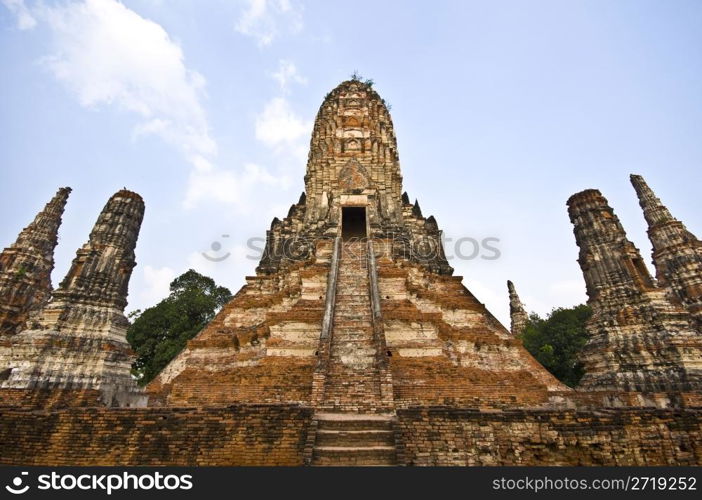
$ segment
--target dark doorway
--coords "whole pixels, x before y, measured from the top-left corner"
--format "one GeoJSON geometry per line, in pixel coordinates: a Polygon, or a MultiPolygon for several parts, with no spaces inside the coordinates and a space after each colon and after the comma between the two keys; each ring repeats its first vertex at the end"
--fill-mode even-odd
{"type": "Polygon", "coordinates": [[[347,240],[354,238],[359,239],[366,238],[366,214],[365,207],[342,207],[342,239],[347,240]]]}

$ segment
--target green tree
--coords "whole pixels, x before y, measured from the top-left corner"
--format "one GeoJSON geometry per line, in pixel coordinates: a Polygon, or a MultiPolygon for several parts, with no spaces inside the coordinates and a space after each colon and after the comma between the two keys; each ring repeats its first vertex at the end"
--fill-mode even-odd
{"type": "Polygon", "coordinates": [[[137,311],[129,316],[133,321],[127,332],[127,339],[133,349],[138,355],[132,366],[132,371],[142,385],[150,381],[184,348],[188,340],[194,337],[214,316],[219,309],[231,299],[232,294],[227,288],[219,286],[210,278],[202,275],[191,269],[172,281],[170,285],[170,295],[156,305],[141,312],[137,311]]]}
{"type": "Polygon", "coordinates": [[[545,320],[538,315],[532,313],[526,326],[520,336],[525,347],[542,365],[558,379],[572,388],[577,385],[584,373],[583,365],[578,362],[577,358],[589,336],[585,329],[585,325],[592,313],[591,309],[586,305],[579,305],[572,308],[558,308],[553,310],[545,320]]]}

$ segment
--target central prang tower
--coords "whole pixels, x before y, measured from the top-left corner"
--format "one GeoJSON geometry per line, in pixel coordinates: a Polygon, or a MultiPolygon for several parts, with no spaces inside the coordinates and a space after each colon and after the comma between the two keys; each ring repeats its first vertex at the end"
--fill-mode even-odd
{"type": "Polygon", "coordinates": [[[386,238],[393,240],[393,252],[420,264],[436,273],[450,275],[453,271],[446,260],[441,243],[441,234],[434,217],[424,218],[417,202],[411,204],[407,195],[402,193],[402,179],[393,124],[385,103],[370,85],[354,80],[343,83],[327,95],[317,115],[312,135],[305,179],[305,192],[283,221],[274,219],[268,234],[266,252],[257,271],[266,273],[277,272],[286,261],[309,257],[314,240],[325,237],[335,237],[341,229],[347,236],[386,238]]]}

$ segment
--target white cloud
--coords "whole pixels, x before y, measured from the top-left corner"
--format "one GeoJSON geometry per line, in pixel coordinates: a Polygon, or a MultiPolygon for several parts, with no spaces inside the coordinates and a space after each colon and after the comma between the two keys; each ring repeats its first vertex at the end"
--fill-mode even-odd
{"type": "Polygon", "coordinates": [[[290,178],[271,175],[266,169],[254,164],[246,164],[242,173],[238,173],[227,170],[218,169],[198,170],[192,172],[188,184],[188,189],[184,203],[186,208],[191,208],[204,201],[231,204],[241,213],[251,213],[255,207],[255,201],[254,197],[261,193],[253,188],[257,186],[267,186],[279,189],[286,189],[290,182],[290,178]]]}
{"type": "Polygon", "coordinates": [[[288,60],[280,60],[278,70],[272,74],[273,78],[279,83],[280,87],[283,92],[288,92],[290,84],[295,83],[303,85],[307,84],[307,79],[298,72],[297,68],[293,62],[288,60]]]}
{"type": "Polygon", "coordinates": [[[140,295],[141,303],[149,307],[157,303],[168,296],[170,292],[170,283],[176,278],[176,272],[172,269],[168,267],[157,268],[147,265],[143,269],[145,287],[141,290],[140,295]]]}
{"type": "Polygon", "coordinates": [[[8,9],[16,16],[17,26],[20,30],[26,30],[34,28],[36,26],[37,22],[30,10],[26,5],[24,0],[2,0],[3,5],[8,9]]]}
{"type": "Polygon", "coordinates": [[[281,97],[276,97],[269,101],[266,105],[262,113],[256,118],[255,129],[256,138],[269,147],[274,147],[293,144],[303,137],[308,137],[312,129],[312,122],[304,120],[295,114],[292,110],[287,100],[281,97]]]}
{"type": "Polygon", "coordinates": [[[216,144],[210,136],[208,123],[201,101],[204,96],[205,79],[198,73],[186,67],[182,50],[159,24],[144,18],[116,0],[85,0],[38,10],[51,28],[54,41],[54,53],[43,60],[56,78],[75,94],[82,106],[94,108],[104,105],[134,113],[141,118],[135,129],[135,136],[154,134],[181,150],[190,163],[197,163],[216,153],[216,144]]]}
{"type": "Polygon", "coordinates": [[[247,6],[242,12],[235,25],[235,31],[254,38],[260,47],[269,46],[282,32],[297,33],[303,28],[302,15],[302,7],[290,0],[247,0],[247,6]]]}
{"type": "MultiPolygon", "coordinates": [[[[203,105],[206,78],[186,66],[184,54],[180,47],[159,24],[144,18],[117,0],[85,0],[46,6],[40,3],[30,11],[21,0],[2,0],[7,7],[17,14],[19,24],[27,27],[38,20],[47,26],[53,39],[51,54],[41,60],[55,77],[74,95],[82,106],[92,109],[107,107],[130,113],[138,117],[133,132],[134,140],[146,135],[157,136],[180,151],[185,159],[193,166],[188,183],[184,205],[189,208],[204,200],[237,204],[243,211],[255,184],[286,185],[287,179],[274,177],[256,165],[247,165],[242,173],[221,169],[214,165],[213,158],[217,152],[217,145],[210,135],[207,117],[203,105]]],[[[283,1],[264,6],[264,11],[287,12],[293,8],[283,1]]],[[[286,78],[296,79],[296,72],[288,69],[286,78]]],[[[300,126],[293,119],[286,126],[300,126]]]]}

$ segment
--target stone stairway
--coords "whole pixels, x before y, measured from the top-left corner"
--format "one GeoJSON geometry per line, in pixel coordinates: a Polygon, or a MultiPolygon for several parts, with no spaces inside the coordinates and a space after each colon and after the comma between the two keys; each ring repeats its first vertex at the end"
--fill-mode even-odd
{"type": "Polygon", "coordinates": [[[324,390],[323,409],[335,411],[374,412],[381,410],[380,378],[376,366],[376,350],[373,337],[373,328],[367,262],[367,249],[365,240],[343,241],[341,250],[330,349],[329,363],[324,390]]]}
{"type": "Polygon", "coordinates": [[[329,356],[324,377],[323,393],[314,418],[316,431],[309,436],[312,441],[311,455],[308,463],[313,465],[352,466],[363,465],[396,465],[398,461],[394,433],[395,414],[392,408],[382,402],[381,391],[381,378],[378,367],[378,348],[374,336],[368,268],[367,240],[350,240],[343,242],[340,251],[329,347],[329,356]]]}
{"type": "Polygon", "coordinates": [[[344,466],[397,465],[397,460],[392,415],[352,413],[346,413],[320,413],[316,414],[317,426],[314,448],[311,465],[344,466]]]}

